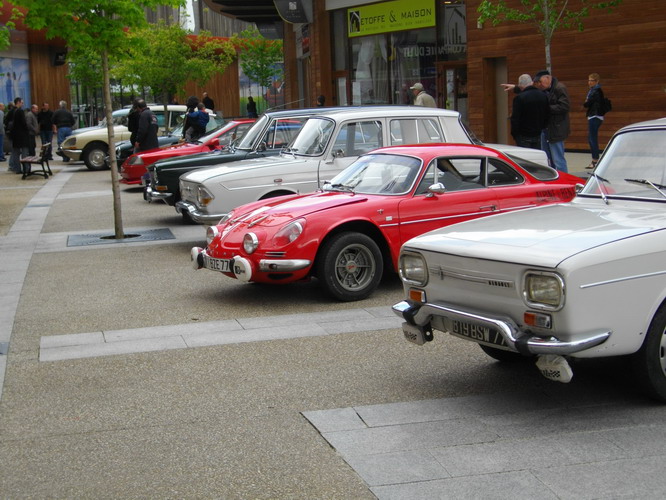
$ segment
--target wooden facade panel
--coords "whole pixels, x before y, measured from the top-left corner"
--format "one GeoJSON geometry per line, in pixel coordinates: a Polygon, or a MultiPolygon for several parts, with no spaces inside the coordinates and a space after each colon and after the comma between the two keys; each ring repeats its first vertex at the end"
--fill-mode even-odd
{"type": "Polygon", "coordinates": [[[214,100],[216,110],[226,118],[241,117],[240,102],[239,73],[239,66],[237,58],[226,68],[224,72],[216,75],[208,82],[204,85],[198,85],[191,82],[186,85],[186,96],[180,96],[180,102],[185,103],[188,96],[194,95],[201,99],[204,91],[214,100]]]}
{"type": "Polygon", "coordinates": [[[30,99],[33,104],[37,104],[41,107],[42,103],[48,102],[52,110],[57,109],[59,100],[65,100],[71,110],[70,80],[67,77],[67,65],[53,66],[52,61],[52,52],[48,45],[41,45],[31,44],[29,47],[29,66],[31,78],[31,92],[30,99]]]}
{"type": "MultiPolygon", "coordinates": [[[[584,20],[585,28],[582,32],[572,29],[559,29],[554,36],[551,49],[553,74],[567,86],[570,96],[572,133],[566,142],[567,149],[587,150],[587,123],[582,105],[587,92],[587,75],[592,72],[600,73],[605,94],[613,100],[613,111],[608,114],[600,132],[600,140],[604,145],[615,130],[626,124],[666,116],[666,65],[663,60],[666,53],[666,19],[663,0],[626,0],[612,13],[592,10],[592,15],[584,20]]],[[[470,126],[485,141],[487,113],[473,111],[488,108],[483,102],[487,95],[482,87],[482,82],[487,82],[483,64],[476,63],[487,58],[506,57],[509,80],[515,82],[520,74],[527,72],[531,74],[545,67],[545,53],[543,39],[530,25],[506,24],[494,27],[487,23],[481,30],[476,27],[478,0],[468,0],[467,12],[468,46],[468,87],[470,102],[470,126]]],[[[507,5],[518,5],[518,0],[508,0],[507,5]]]]}

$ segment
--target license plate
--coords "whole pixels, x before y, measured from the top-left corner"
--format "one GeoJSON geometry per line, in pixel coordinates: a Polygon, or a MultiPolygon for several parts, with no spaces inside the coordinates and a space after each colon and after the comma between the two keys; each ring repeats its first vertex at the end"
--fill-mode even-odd
{"type": "Polygon", "coordinates": [[[501,334],[496,330],[479,324],[457,320],[451,320],[451,332],[456,335],[467,338],[474,341],[506,347],[507,345],[501,334]]]}
{"type": "Polygon", "coordinates": [[[222,272],[230,272],[230,259],[216,259],[204,254],[203,259],[205,268],[211,270],[222,272]]]}

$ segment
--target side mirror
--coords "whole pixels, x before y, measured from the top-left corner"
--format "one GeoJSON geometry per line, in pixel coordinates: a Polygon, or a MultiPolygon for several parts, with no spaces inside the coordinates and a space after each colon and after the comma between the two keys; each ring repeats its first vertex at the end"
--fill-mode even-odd
{"type": "Polygon", "coordinates": [[[345,153],[344,150],[340,149],[333,151],[333,158],[339,158],[344,157],[345,153]]]}
{"type": "Polygon", "coordinates": [[[265,142],[263,142],[263,141],[259,143],[256,149],[257,152],[263,152],[267,150],[267,146],[265,142]]]}
{"type": "Polygon", "coordinates": [[[436,183],[428,187],[428,196],[431,197],[438,195],[444,194],[446,191],[446,187],[441,183],[436,183]]]}
{"type": "Polygon", "coordinates": [[[220,143],[219,138],[215,138],[211,140],[210,145],[212,148],[216,148],[220,146],[220,143]]]}

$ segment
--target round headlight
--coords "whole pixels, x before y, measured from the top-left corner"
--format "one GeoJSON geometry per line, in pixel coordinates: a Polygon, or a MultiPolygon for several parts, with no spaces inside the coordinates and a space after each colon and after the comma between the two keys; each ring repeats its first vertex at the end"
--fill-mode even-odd
{"type": "Polygon", "coordinates": [[[248,255],[253,253],[257,249],[259,242],[257,236],[253,233],[245,233],[243,240],[243,247],[245,251],[248,255]]]}
{"type": "Polygon", "coordinates": [[[404,252],[400,255],[399,262],[399,271],[401,279],[407,283],[419,286],[426,286],[428,279],[428,274],[426,262],[420,254],[409,252],[404,252]]]}
{"type": "Polygon", "coordinates": [[[219,232],[216,226],[209,226],[206,231],[206,235],[207,243],[209,246],[215,238],[215,237],[219,235],[219,232]]]}

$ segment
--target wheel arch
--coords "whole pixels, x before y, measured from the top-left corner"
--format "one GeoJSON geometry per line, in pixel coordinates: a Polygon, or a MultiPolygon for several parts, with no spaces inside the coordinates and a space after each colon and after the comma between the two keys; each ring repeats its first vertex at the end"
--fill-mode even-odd
{"type": "Polygon", "coordinates": [[[299,194],[297,191],[291,190],[284,188],[279,188],[281,189],[276,189],[263,194],[259,197],[257,201],[262,200],[268,199],[280,196],[293,195],[299,194]]]}
{"type": "Polygon", "coordinates": [[[346,221],[329,231],[323,239],[319,243],[317,253],[311,269],[316,270],[321,256],[321,252],[326,242],[340,233],[349,232],[355,232],[364,234],[373,239],[381,251],[384,262],[384,271],[388,271],[395,272],[391,255],[388,243],[384,235],[377,226],[368,221],[360,220],[346,221]]]}

